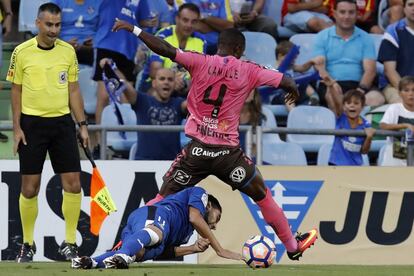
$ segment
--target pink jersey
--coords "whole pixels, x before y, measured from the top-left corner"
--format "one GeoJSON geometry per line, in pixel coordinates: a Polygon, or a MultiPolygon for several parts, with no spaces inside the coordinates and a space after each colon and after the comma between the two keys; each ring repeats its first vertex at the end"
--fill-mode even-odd
{"type": "Polygon", "coordinates": [[[239,132],[238,132],[240,113],[246,99],[251,91],[258,86],[266,85],[278,87],[283,76],[283,74],[274,70],[266,69],[254,63],[240,60],[232,56],[223,57],[216,55],[212,56],[191,52],[185,52],[181,50],[177,50],[175,61],[183,66],[190,72],[192,81],[190,90],[187,98],[189,115],[185,127],[185,131],[186,135],[208,145],[218,145],[237,146],[239,143],[239,132]]]}

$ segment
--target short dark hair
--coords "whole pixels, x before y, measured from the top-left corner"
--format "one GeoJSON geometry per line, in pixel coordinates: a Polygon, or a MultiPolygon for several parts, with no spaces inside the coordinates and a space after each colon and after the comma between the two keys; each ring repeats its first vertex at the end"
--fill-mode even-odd
{"type": "Polygon", "coordinates": [[[200,15],[200,10],[198,6],[192,3],[185,3],[181,5],[178,10],[177,14],[178,16],[180,15],[182,10],[187,9],[192,11],[198,14],[199,17],[200,15]]]}
{"type": "Polygon", "coordinates": [[[61,14],[61,10],[59,6],[51,2],[49,2],[41,5],[38,10],[38,15],[36,16],[39,16],[39,14],[46,11],[51,13],[52,14],[61,14]]]}
{"type": "Polygon", "coordinates": [[[275,53],[276,59],[278,55],[284,55],[284,56],[288,54],[291,49],[292,49],[294,45],[291,41],[287,40],[284,40],[277,44],[275,51],[275,53]]]}
{"type": "Polygon", "coordinates": [[[355,89],[350,89],[352,90],[348,90],[344,95],[343,99],[343,103],[345,103],[351,101],[352,98],[355,98],[360,100],[362,104],[362,106],[365,106],[366,99],[364,93],[360,91],[355,89]]]}
{"type": "Polygon", "coordinates": [[[218,209],[221,213],[222,212],[222,208],[217,198],[216,199],[213,195],[209,194],[208,195],[208,200],[211,204],[212,208],[218,209]]]}
{"type": "Polygon", "coordinates": [[[219,47],[220,45],[224,46],[234,48],[237,46],[242,46],[244,49],[245,45],[245,38],[242,32],[235,28],[224,29],[219,35],[218,42],[219,47]]]}
{"type": "Polygon", "coordinates": [[[404,76],[404,78],[403,76],[399,82],[398,87],[399,91],[402,91],[406,86],[410,84],[414,84],[414,76],[404,76]]]}
{"type": "Polygon", "coordinates": [[[356,4],[354,5],[357,6],[356,0],[336,0],[334,4],[334,8],[335,10],[337,9],[337,5],[342,2],[347,2],[352,4],[356,4]]]}
{"type": "Polygon", "coordinates": [[[403,7],[405,7],[408,1],[409,0],[403,0],[403,7]]]}

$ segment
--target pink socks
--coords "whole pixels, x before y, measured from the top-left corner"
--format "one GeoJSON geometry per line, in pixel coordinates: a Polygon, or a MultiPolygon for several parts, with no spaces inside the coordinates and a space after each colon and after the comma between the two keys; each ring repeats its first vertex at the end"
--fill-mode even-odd
{"type": "Polygon", "coordinates": [[[295,238],[292,234],[288,221],[282,210],[273,199],[271,192],[269,188],[267,188],[265,198],[255,203],[260,207],[260,209],[266,222],[271,226],[279,238],[285,246],[288,252],[297,252],[297,242],[295,238]]]}

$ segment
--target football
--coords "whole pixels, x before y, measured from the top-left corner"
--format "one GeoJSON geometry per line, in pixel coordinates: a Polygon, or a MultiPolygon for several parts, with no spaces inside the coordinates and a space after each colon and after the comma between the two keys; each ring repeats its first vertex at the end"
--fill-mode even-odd
{"type": "Polygon", "coordinates": [[[260,235],[256,235],[251,238],[245,242],[242,249],[242,253],[243,259],[247,265],[253,268],[265,268],[270,267],[273,263],[275,259],[276,254],[275,245],[270,239],[264,236],[260,235]]]}

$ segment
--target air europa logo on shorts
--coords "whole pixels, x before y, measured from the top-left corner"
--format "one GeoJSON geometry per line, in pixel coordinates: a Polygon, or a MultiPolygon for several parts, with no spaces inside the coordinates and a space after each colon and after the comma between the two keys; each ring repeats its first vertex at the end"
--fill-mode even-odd
{"type": "Polygon", "coordinates": [[[231,152],[228,150],[221,150],[216,152],[212,151],[205,150],[202,148],[198,147],[194,147],[191,152],[193,154],[191,155],[198,156],[214,157],[223,156],[228,154],[231,152]]]}

